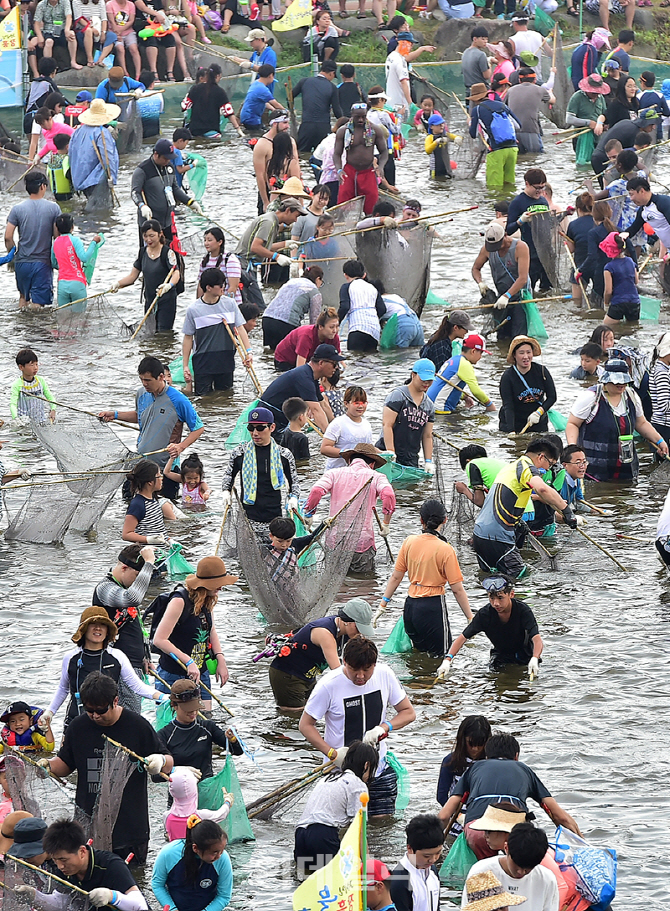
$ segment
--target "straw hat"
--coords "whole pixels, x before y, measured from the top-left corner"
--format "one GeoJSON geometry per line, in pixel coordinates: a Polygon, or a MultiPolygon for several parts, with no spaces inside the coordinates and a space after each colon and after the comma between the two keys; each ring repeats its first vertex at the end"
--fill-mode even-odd
{"type": "Polygon", "coordinates": [[[353,449],[347,450],[340,453],[340,457],[344,459],[349,464],[356,454],[360,454],[373,461],[377,467],[381,467],[386,464],[386,459],[381,455],[380,450],[376,448],[373,444],[367,443],[358,443],[353,449]]]}
{"type": "Polygon", "coordinates": [[[310,193],[305,192],[301,179],[295,177],[291,177],[284,183],[283,187],[273,190],[274,193],[292,197],[300,197],[308,199],[311,199],[310,193]]]}
{"type": "Polygon", "coordinates": [[[466,882],[467,904],[462,907],[468,911],[495,911],[520,904],[526,901],[526,896],[514,896],[505,890],[499,881],[492,872],[487,871],[470,876],[466,882]]]}
{"type": "Polygon", "coordinates": [[[470,828],[479,831],[486,831],[505,832],[510,833],[515,825],[526,821],[526,811],[520,809],[515,812],[502,809],[490,804],[482,817],[470,823],[470,828]]]}
{"type": "Polygon", "coordinates": [[[97,126],[103,126],[118,118],[122,109],[118,105],[104,102],[101,98],[94,98],[89,108],[79,115],[79,122],[86,125],[97,126]]]}
{"type": "Polygon", "coordinates": [[[223,586],[232,585],[236,583],[239,577],[228,575],[226,569],[224,561],[218,557],[214,556],[210,556],[200,560],[197,566],[196,574],[187,577],[184,584],[190,589],[204,588],[209,591],[213,591],[223,586]]]}
{"type": "Polygon", "coordinates": [[[507,356],[507,364],[514,364],[514,352],[520,345],[525,344],[531,345],[534,357],[539,357],[542,353],[541,347],[537,340],[525,335],[520,335],[515,337],[510,344],[507,356]]]}
{"type": "Polygon", "coordinates": [[[117,626],[109,617],[104,607],[96,606],[91,606],[82,612],[78,629],[72,637],[72,642],[79,643],[85,636],[86,630],[91,623],[99,623],[107,626],[109,630],[109,641],[116,639],[118,632],[117,626]]]}

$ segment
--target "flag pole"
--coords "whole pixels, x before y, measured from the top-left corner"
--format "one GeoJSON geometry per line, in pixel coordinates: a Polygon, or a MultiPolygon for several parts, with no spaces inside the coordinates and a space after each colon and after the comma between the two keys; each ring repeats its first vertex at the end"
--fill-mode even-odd
{"type": "Polygon", "coordinates": [[[360,848],[361,863],[362,869],[361,868],[359,907],[363,911],[367,908],[367,810],[369,799],[369,795],[367,792],[360,795],[361,811],[362,816],[361,823],[360,848]]]}

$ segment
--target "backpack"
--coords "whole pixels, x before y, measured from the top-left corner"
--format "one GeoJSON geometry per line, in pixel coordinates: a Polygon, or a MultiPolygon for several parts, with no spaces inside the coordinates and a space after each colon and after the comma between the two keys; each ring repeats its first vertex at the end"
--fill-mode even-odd
{"type": "Polygon", "coordinates": [[[167,269],[171,269],[172,267],[169,262],[168,257],[168,252],[172,252],[176,258],[177,264],[177,268],[179,272],[179,280],[175,287],[176,296],[183,293],[185,289],[185,263],[183,255],[177,250],[164,244],[161,250],[161,257],[167,269]]]}
{"type": "MultiPolygon", "coordinates": [[[[171,592],[159,595],[151,602],[142,615],[142,621],[146,626],[149,616],[151,620],[148,638],[151,651],[161,656],[162,652],[158,648],[154,646],[153,642],[156,631],[164,615],[169,603],[176,594],[184,598],[186,604],[190,600],[187,589],[182,584],[178,584],[171,592]]],[[[181,616],[177,622],[181,622],[181,616]]]]}
{"type": "MultiPolygon", "coordinates": [[[[257,305],[262,312],[266,306],[262,292],[252,271],[242,265],[239,284],[239,288],[243,303],[252,303],[257,305]]],[[[224,273],[226,270],[226,266],[228,259],[231,254],[227,253],[224,260],[224,273]]]]}
{"type": "Polygon", "coordinates": [[[493,111],[491,123],[489,130],[491,136],[497,145],[510,141],[516,141],[516,133],[512,122],[508,114],[504,111],[493,111]]]}

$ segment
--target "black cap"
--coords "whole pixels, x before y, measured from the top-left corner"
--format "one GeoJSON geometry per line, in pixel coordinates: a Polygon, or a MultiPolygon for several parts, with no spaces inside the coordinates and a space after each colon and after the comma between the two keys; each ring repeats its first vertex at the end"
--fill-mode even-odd
{"type": "Polygon", "coordinates": [[[336,363],[341,362],[345,360],[333,345],[325,343],[318,345],[313,354],[311,359],[315,361],[322,360],[327,360],[336,363]]]}
{"type": "Polygon", "coordinates": [[[27,715],[32,723],[32,718],[33,712],[32,707],[23,701],[17,701],[12,703],[11,703],[0,717],[0,722],[6,724],[8,721],[10,716],[14,714],[23,713],[27,715]]]}
{"type": "Polygon", "coordinates": [[[171,141],[164,139],[160,139],[154,144],[153,152],[167,158],[174,158],[174,147],[171,141]]]}
{"type": "Polygon", "coordinates": [[[118,557],[118,562],[130,568],[131,569],[139,572],[145,564],[145,559],[142,557],[140,552],[141,548],[139,544],[132,544],[123,548],[118,557]]]}
{"type": "Polygon", "coordinates": [[[25,818],[16,823],[14,829],[14,842],[7,852],[8,856],[24,859],[37,856],[44,853],[42,840],[48,827],[46,821],[40,818],[25,818]]]}

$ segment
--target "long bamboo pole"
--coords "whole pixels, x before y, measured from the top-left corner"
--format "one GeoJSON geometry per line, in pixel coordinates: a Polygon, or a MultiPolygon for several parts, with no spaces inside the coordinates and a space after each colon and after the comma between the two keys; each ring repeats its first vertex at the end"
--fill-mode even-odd
{"type": "Polygon", "coordinates": [[[581,528],[577,527],[576,530],[587,540],[612,560],[622,571],[627,572],[627,570],[610,552],[591,537],[581,528]]]}
{"type": "MultiPolygon", "coordinates": [[[[198,685],[202,687],[228,714],[230,717],[234,717],[234,714],[222,701],[201,679],[198,685]]],[[[170,653],[170,657],[181,666],[183,670],[187,672],[187,667],[174,653],[170,653]]]]}
{"type": "MultiPolygon", "coordinates": [[[[142,328],[144,324],[152,312],[162,294],[161,287],[163,286],[160,286],[150,306],[144,315],[137,328],[128,341],[133,341],[142,328]]],[[[174,265],[164,280],[163,284],[170,282],[176,268],[174,265]]]]}
{"type": "MultiPolygon", "coordinates": [[[[107,735],[103,733],[103,738],[133,758],[142,763],[146,766],[146,759],[119,742],[111,738],[107,735]]],[[[161,771],[158,775],[168,782],[171,776],[161,771]]]]}
{"type": "MultiPolygon", "coordinates": [[[[32,393],[26,392],[22,394],[28,395],[46,402],[54,404],[59,407],[96,418],[100,420],[99,415],[90,411],[56,401],[47,399],[45,397],[32,393]]],[[[132,430],[137,431],[139,427],[117,419],[113,419],[104,423],[114,423],[132,430]]]]}

